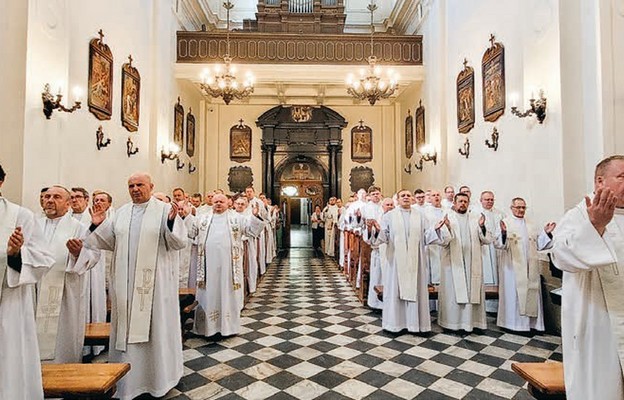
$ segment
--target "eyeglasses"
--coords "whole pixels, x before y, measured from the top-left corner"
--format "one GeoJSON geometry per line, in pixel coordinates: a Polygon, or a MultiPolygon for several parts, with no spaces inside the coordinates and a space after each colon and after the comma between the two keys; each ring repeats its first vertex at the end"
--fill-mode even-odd
{"type": "Polygon", "coordinates": [[[523,206],[512,206],[512,208],[522,210],[522,209],[525,210],[529,207],[523,206]]]}

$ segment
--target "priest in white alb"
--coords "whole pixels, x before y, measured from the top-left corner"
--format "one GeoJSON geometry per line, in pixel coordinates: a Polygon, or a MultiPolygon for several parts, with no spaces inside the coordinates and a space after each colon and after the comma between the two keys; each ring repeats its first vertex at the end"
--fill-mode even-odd
{"type": "MultiPolygon", "coordinates": [[[[381,202],[381,188],[375,186],[371,186],[368,191],[370,199],[364,207],[362,213],[365,225],[362,235],[362,240],[368,244],[371,248],[369,271],[369,283],[367,299],[367,304],[370,308],[377,309],[382,309],[382,302],[377,296],[373,286],[379,285],[383,285],[382,278],[382,256],[385,258],[385,252],[383,256],[380,252],[381,243],[373,240],[372,231],[372,227],[374,220],[380,225],[384,212],[381,202]]],[[[361,272],[361,264],[360,264],[357,277],[359,281],[361,272]]]]}
{"type": "Polygon", "coordinates": [[[338,207],[336,204],[336,197],[331,196],[329,199],[328,203],[322,212],[325,220],[324,219],[325,236],[324,234],[325,250],[325,254],[332,257],[335,255],[335,243],[336,225],[338,221],[338,207]]]}
{"type": "MultiPolygon", "coordinates": [[[[41,229],[31,211],[10,202],[0,194],[0,376],[0,399],[18,399],[39,400],[43,399],[41,368],[34,311],[35,306],[34,286],[55,262],[49,250],[41,229]]],[[[5,171],[0,165],[0,189],[6,178],[5,171]]]]}
{"type": "Polygon", "coordinates": [[[106,218],[105,212],[95,206],[92,215],[91,233],[87,240],[100,248],[114,251],[110,292],[112,308],[109,362],[131,363],[131,371],[118,383],[116,397],[122,400],[132,399],[144,393],[157,397],[163,396],[177,384],[183,373],[182,342],[179,320],[177,266],[174,262],[177,251],[185,247],[188,240],[188,234],[184,223],[178,213],[178,205],[174,202],[168,204],[151,197],[153,186],[150,175],[143,173],[135,173],[128,180],[128,188],[132,202],[120,207],[112,219],[106,218]]]}
{"type": "Polygon", "coordinates": [[[99,250],[87,246],[83,241],[87,233],[88,226],[73,218],[69,212],[70,206],[70,192],[62,186],[54,185],[47,190],[44,196],[44,211],[46,215],[38,220],[55,261],[55,263],[37,285],[37,295],[36,318],[40,352],[42,361],[56,363],[78,363],[82,361],[87,304],[85,297],[88,281],[88,271],[98,263],[101,255],[99,250]]]}
{"type": "Polygon", "coordinates": [[[515,331],[529,331],[533,329],[544,332],[544,318],[541,288],[541,277],[537,252],[552,248],[552,232],[556,225],[553,221],[548,223],[538,232],[531,222],[525,218],[526,206],[524,199],[517,197],[512,200],[511,207],[512,215],[499,222],[501,233],[495,244],[501,251],[499,267],[499,300],[497,318],[497,325],[501,327],[515,331]]]}
{"type": "Polygon", "coordinates": [[[485,225],[485,217],[481,214],[468,212],[469,202],[469,196],[461,192],[455,195],[454,208],[449,211],[446,219],[450,222],[441,229],[443,241],[440,283],[438,294],[438,324],[445,329],[471,331],[475,328],[482,329],[487,329],[481,245],[490,243],[496,238],[487,232],[485,225]]]}
{"type": "MultiPolygon", "coordinates": [[[[259,232],[252,232],[248,231],[248,232],[243,233],[242,237],[244,249],[246,253],[247,267],[247,273],[248,289],[251,294],[255,293],[257,289],[258,274],[257,243],[259,232]]],[[[236,213],[238,213],[241,218],[247,218],[252,214],[251,209],[248,213],[248,202],[246,196],[239,196],[234,202],[234,208],[236,213]]]]}
{"type": "Polygon", "coordinates": [[[614,155],[603,160],[596,166],[594,178],[594,192],[565,214],[554,232],[553,261],[557,267],[563,271],[563,288],[561,318],[564,373],[567,400],[578,400],[624,399],[624,382],[622,366],[624,362],[624,155],[614,155]]]}
{"type": "Polygon", "coordinates": [[[400,190],[398,194],[399,206],[383,216],[381,225],[375,221],[372,222],[373,238],[373,243],[387,243],[386,259],[388,267],[383,273],[383,296],[382,329],[392,332],[399,332],[404,329],[410,332],[429,332],[431,328],[431,321],[429,311],[428,275],[424,255],[425,244],[442,243],[438,233],[446,220],[439,221],[435,226],[429,226],[428,222],[419,210],[411,207],[413,196],[409,190],[400,190]]]}
{"type": "Polygon", "coordinates": [[[258,236],[264,229],[265,225],[264,221],[257,217],[258,211],[257,205],[253,207],[251,216],[228,210],[226,195],[218,194],[213,197],[213,206],[212,211],[202,215],[195,222],[188,236],[197,240],[198,249],[197,293],[196,298],[203,312],[196,314],[193,332],[207,337],[219,334],[226,336],[238,334],[241,328],[240,314],[244,305],[243,246],[243,235],[258,236]]]}

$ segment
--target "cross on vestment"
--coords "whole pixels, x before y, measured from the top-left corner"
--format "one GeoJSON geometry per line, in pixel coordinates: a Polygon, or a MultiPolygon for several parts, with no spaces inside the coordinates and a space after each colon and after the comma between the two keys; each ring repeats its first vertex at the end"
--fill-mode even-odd
{"type": "Polygon", "coordinates": [[[215,322],[219,319],[220,315],[220,312],[217,310],[215,310],[210,313],[209,318],[211,321],[215,322]]]}
{"type": "Polygon", "coordinates": [[[143,286],[137,287],[137,291],[140,296],[140,311],[144,311],[145,305],[145,296],[150,294],[152,287],[152,280],[153,274],[151,269],[147,269],[143,271],[143,286]]]}
{"type": "Polygon", "coordinates": [[[54,313],[56,309],[60,306],[60,295],[62,291],[62,287],[55,286],[50,288],[50,293],[49,291],[48,301],[47,305],[43,306],[42,310],[44,321],[44,332],[47,332],[50,320],[54,317],[53,313],[54,313]]]}
{"type": "Polygon", "coordinates": [[[491,34],[490,37],[489,42],[490,40],[491,46],[492,47],[494,47],[495,38],[494,34],[491,34]]]}

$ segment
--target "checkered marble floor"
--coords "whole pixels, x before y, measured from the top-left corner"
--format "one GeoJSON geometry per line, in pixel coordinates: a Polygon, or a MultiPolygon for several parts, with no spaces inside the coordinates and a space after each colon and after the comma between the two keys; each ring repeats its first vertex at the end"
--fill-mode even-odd
{"type": "Polygon", "coordinates": [[[547,359],[561,360],[560,337],[548,335],[521,336],[501,331],[495,325],[492,317],[488,317],[489,329],[481,334],[445,334],[436,324],[431,334],[423,335],[386,333],[381,328],[381,315],[362,306],[334,263],[326,259],[313,258],[312,250],[296,249],[270,267],[257,291],[243,311],[243,330],[240,335],[212,342],[201,338],[186,339],[184,349],[185,375],[177,387],[167,395],[166,399],[281,399],[335,399],[531,399],[522,380],[511,371],[511,362],[539,362],[547,359]]]}

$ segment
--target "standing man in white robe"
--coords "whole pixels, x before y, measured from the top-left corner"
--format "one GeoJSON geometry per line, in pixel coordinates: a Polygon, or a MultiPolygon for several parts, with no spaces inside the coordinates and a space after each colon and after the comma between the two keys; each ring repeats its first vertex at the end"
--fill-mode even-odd
{"type": "MultiPolygon", "coordinates": [[[[495,199],[494,193],[490,190],[481,192],[480,199],[480,207],[479,211],[485,216],[485,223],[487,231],[491,233],[494,238],[500,237],[500,221],[504,218],[504,214],[499,210],[494,207],[495,199]]],[[[498,262],[499,255],[494,242],[481,247],[483,262],[483,276],[485,285],[498,285],[499,281],[498,262]]],[[[497,312],[498,308],[498,300],[490,299],[486,301],[486,312],[497,312]]]]}
{"type": "Polygon", "coordinates": [[[325,229],[324,242],[325,240],[325,254],[332,257],[335,255],[335,241],[336,225],[338,221],[338,207],[336,204],[336,197],[329,197],[328,203],[322,212],[324,217],[325,229]]]}
{"type": "Polygon", "coordinates": [[[512,212],[512,216],[504,218],[500,223],[501,234],[496,243],[497,248],[501,249],[501,254],[499,268],[499,299],[497,321],[498,326],[515,331],[529,331],[533,329],[544,332],[544,319],[539,261],[536,252],[552,248],[552,232],[557,224],[552,222],[547,223],[541,232],[537,231],[530,222],[525,219],[526,203],[523,198],[517,197],[512,200],[510,208],[512,212]]]}
{"type": "Polygon", "coordinates": [[[426,195],[424,191],[421,189],[416,189],[415,191],[414,189],[413,203],[412,207],[414,207],[420,210],[422,210],[425,206],[426,195]]]}
{"type": "MultiPolygon", "coordinates": [[[[251,214],[253,208],[257,208],[259,217],[264,220],[266,216],[266,211],[264,203],[255,195],[254,187],[250,186],[245,189],[245,194],[247,198],[248,202],[248,206],[247,213],[251,214]]],[[[259,272],[260,276],[264,275],[266,271],[266,236],[264,230],[255,242],[257,247],[258,261],[259,272]]]]}
{"type": "Polygon", "coordinates": [[[385,213],[394,209],[394,204],[391,198],[386,198],[380,202],[379,208],[375,207],[369,207],[373,204],[367,204],[366,217],[366,229],[363,236],[364,240],[371,245],[369,285],[367,300],[367,305],[371,308],[381,310],[383,307],[383,302],[378,297],[374,289],[377,285],[383,285],[383,272],[387,267],[387,260],[386,255],[387,243],[380,243],[373,240],[373,221],[377,221],[377,223],[381,225],[382,218],[385,213]]]}
{"type": "Polygon", "coordinates": [[[563,271],[563,288],[561,317],[564,372],[567,400],[624,399],[624,382],[622,366],[624,357],[624,155],[614,155],[603,160],[596,166],[594,180],[594,193],[565,214],[554,232],[553,261],[557,267],[563,271]]]}
{"type": "Polygon", "coordinates": [[[203,312],[195,318],[193,331],[197,334],[208,337],[218,334],[225,336],[238,334],[241,330],[240,313],[244,305],[243,262],[243,234],[259,235],[264,228],[264,223],[258,216],[258,207],[252,207],[252,215],[246,215],[228,210],[228,198],[224,195],[218,194],[213,197],[213,210],[197,219],[188,235],[192,238],[197,238],[199,257],[197,280],[197,299],[203,312]]]}
{"type": "Polygon", "coordinates": [[[39,346],[42,361],[54,363],[78,363],[82,361],[87,303],[86,299],[88,270],[96,266],[101,256],[100,251],[84,245],[83,240],[87,233],[88,226],[78,221],[68,212],[70,208],[70,192],[62,186],[54,185],[47,190],[44,199],[44,209],[46,216],[38,220],[55,261],[53,265],[37,286],[37,296],[36,317],[39,346]]]}
{"type": "Polygon", "coordinates": [[[483,272],[481,252],[481,245],[492,242],[495,238],[486,231],[485,218],[482,214],[478,217],[468,212],[469,200],[468,195],[461,192],[455,195],[454,208],[447,213],[449,223],[442,228],[443,240],[443,245],[440,283],[438,295],[439,302],[438,324],[445,329],[471,331],[475,328],[482,329],[487,329],[485,305],[485,294],[483,284],[483,272]]]}
{"type": "Polygon", "coordinates": [[[399,332],[405,328],[410,332],[428,332],[432,329],[428,303],[429,295],[427,287],[428,281],[426,266],[424,256],[424,244],[442,243],[437,231],[447,220],[439,221],[434,229],[429,228],[427,221],[419,210],[412,208],[412,193],[408,190],[398,191],[399,207],[387,213],[383,217],[381,225],[376,221],[372,222],[373,240],[382,243],[387,243],[386,255],[388,268],[383,273],[383,296],[382,329],[392,332],[399,332]]]}
{"type": "Polygon", "coordinates": [[[128,180],[128,188],[132,202],[120,207],[113,218],[107,218],[106,213],[96,205],[92,213],[91,233],[87,240],[100,248],[114,252],[110,292],[112,307],[109,362],[131,363],[132,369],[119,383],[115,397],[124,400],[132,399],[144,393],[157,397],[163,396],[177,384],[183,374],[182,340],[179,319],[177,268],[173,261],[178,250],[185,247],[188,235],[187,230],[178,212],[178,205],[174,202],[168,204],[151,197],[153,186],[151,178],[147,173],[134,173],[128,180]]]}
{"type": "MultiPolygon", "coordinates": [[[[40,358],[37,338],[34,309],[35,307],[34,286],[54,263],[54,259],[50,253],[43,237],[43,233],[32,212],[9,201],[0,195],[0,339],[0,399],[18,399],[43,400],[43,393],[40,358]]],[[[5,171],[0,165],[0,189],[6,178],[5,171]]]]}
{"type": "Polygon", "coordinates": [[[204,199],[204,204],[197,208],[197,215],[203,214],[208,212],[212,210],[213,202],[213,198],[215,194],[215,192],[214,191],[210,191],[205,194],[204,199]]]}
{"type": "Polygon", "coordinates": [[[444,197],[441,202],[443,208],[448,209],[452,208],[455,194],[453,186],[448,185],[444,189],[444,197]]]}
{"type": "MultiPolygon", "coordinates": [[[[246,250],[248,262],[248,272],[247,276],[249,292],[252,294],[256,292],[257,288],[258,274],[259,270],[258,270],[257,247],[256,243],[259,233],[247,232],[242,235],[243,245],[246,250]]],[[[234,202],[235,211],[239,214],[241,218],[248,218],[249,214],[247,212],[248,202],[246,196],[239,196],[234,202]]]]}

